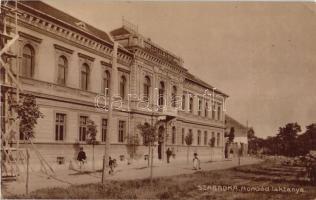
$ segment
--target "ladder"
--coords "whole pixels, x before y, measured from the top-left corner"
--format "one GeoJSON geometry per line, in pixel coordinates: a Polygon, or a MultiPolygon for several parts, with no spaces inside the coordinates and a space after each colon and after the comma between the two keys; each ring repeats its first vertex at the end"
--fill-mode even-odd
{"type": "MultiPolygon", "coordinates": [[[[2,180],[16,180],[21,173],[22,172],[21,167],[25,167],[25,163],[28,155],[27,149],[23,148],[20,148],[20,135],[19,126],[20,124],[16,113],[12,107],[12,105],[20,103],[20,94],[23,90],[20,83],[19,72],[20,74],[20,60],[17,41],[19,41],[18,26],[18,17],[21,13],[18,9],[18,0],[0,0],[0,65],[1,75],[0,77],[1,111],[1,172],[2,180]],[[12,53],[16,51],[17,55],[12,53]]],[[[25,145],[33,150],[36,156],[40,161],[42,168],[46,174],[50,176],[54,175],[54,171],[38,150],[31,139],[26,137],[24,133],[22,133],[27,140],[25,140],[25,145]]]]}

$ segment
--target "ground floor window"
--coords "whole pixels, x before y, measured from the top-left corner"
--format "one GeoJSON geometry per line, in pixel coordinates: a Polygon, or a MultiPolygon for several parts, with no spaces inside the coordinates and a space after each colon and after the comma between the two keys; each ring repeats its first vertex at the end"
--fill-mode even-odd
{"type": "Polygon", "coordinates": [[[217,133],[217,146],[220,146],[220,133],[217,133]]]}
{"type": "Polygon", "coordinates": [[[204,145],[207,145],[207,131],[204,131],[204,145]]]}
{"type": "Polygon", "coordinates": [[[101,137],[101,141],[104,142],[106,141],[107,127],[107,119],[102,119],[102,126],[101,131],[102,131],[101,135],[102,133],[101,137]]]}
{"type": "Polygon", "coordinates": [[[198,130],[197,139],[197,145],[200,145],[201,143],[201,132],[202,131],[198,130]]]}
{"type": "Polygon", "coordinates": [[[65,137],[66,119],[66,114],[60,113],[56,113],[55,130],[55,140],[58,141],[63,141],[65,137]]]}
{"type": "Polygon", "coordinates": [[[182,128],[182,136],[181,140],[182,146],[184,144],[185,140],[185,130],[186,129],[182,128]]]}
{"type": "Polygon", "coordinates": [[[119,127],[118,138],[118,142],[124,143],[122,142],[124,142],[124,138],[126,131],[126,121],[121,121],[120,119],[119,123],[119,127]]]}
{"type": "Polygon", "coordinates": [[[172,144],[175,144],[176,142],[176,127],[173,127],[172,130],[172,144]]]}
{"type": "Polygon", "coordinates": [[[80,120],[79,135],[79,141],[85,141],[86,139],[87,127],[87,123],[88,117],[86,116],[80,116],[80,120]]]}

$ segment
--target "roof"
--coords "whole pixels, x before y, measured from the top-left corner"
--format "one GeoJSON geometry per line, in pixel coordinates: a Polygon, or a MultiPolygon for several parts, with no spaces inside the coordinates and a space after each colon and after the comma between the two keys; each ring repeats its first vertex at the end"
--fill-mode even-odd
{"type": "Polygon", "coordinates": [[[227,114],[225,114],[225,119],[227,124],[228,123],[232,124],[233,123],[239,126],[240,128],[247,129],[247,126],[246,126],[239,122],[235,119],[227,114]]]}
{"type": "Polygon", "coordinates": [[[38,1],[19,1],[19,7],[22,5],[37,11],[40,12],[37,14],[44,16],[49,17],[53,20],[65,23],[65,24],[70,25],[74,28],[75,28],[81,32],[85,32],[106,42],[110,44],[114,44],[113,43],[107,33],[88,24],[68,14],[49,5],[41,1],[36,0],[38,1]],[[78,22],[82,22],[86,25],[84,30],[78,26],[78,22]]]}
{"type": "Polygon", "coordinates": [[[204,87],[212,90],[214,89],[214,91],[223,95],[226,97],[228,97],[230,96],[225,93],[219,90],[211,85],[204,81],[199,78],[198,78],[192,74],[188,72],[187,71],[186,77],[188,80],[192,80],[191,81],[196,83],[204,87]]]}

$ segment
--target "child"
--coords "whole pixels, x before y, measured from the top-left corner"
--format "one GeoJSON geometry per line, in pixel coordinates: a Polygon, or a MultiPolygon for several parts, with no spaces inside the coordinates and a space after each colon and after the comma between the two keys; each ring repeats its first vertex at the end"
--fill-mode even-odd
{"type": "Polygon", "coordinates": [[[193,169],[196,170],[201,169],[200,166],[200,161],[198,157],[198,154],[196,153],[194,153],[193,164],[193,169]]]}

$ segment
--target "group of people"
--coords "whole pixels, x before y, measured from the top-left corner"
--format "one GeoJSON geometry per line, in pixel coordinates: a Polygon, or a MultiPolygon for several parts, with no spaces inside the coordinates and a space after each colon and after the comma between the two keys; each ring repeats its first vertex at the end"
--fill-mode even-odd
{"type": "MultiPolygon", "coordinates": [[[[84,167],[84,165],[87,161],[87,157],[86,154],[83,150],[83,147],[80,147],[80,150],[77,157],[77,161],[79,162],[79,168],[81,172],[84,167]]],[[[193,164],[193,168],[194,170],[198,170],[201,169],[200,164],[200,160],[197,153],[194,153],[193,164]]],[[[118,166],[117,165],[116,159],[111,159],[113,158],[109,157],[109,165],[110,171],[109,169],[109,174],[113,174],[114,172],[114,168],[118,166]]],[[[170,157],[172,156],[173,152],[172,152],[169,147],[166,152],[167,158],[167,163],[170,163],[170,157]]]]}
{"type": "MultiPolygon", "coordinates": [[[[84,165],[87,161],[87,157],[85,151],[84,153],[83,147],[80,147],[80,151],[79,151],[77,156],[77,160],[79,163],[79,170],[82,171],[84,167],[84,165]]],[[[111,159],[113,158],[109,157],[109,174],[113,174],[114,172],[114,168],[118,166],[117,165],[116,159],[111,159]]]]}

